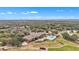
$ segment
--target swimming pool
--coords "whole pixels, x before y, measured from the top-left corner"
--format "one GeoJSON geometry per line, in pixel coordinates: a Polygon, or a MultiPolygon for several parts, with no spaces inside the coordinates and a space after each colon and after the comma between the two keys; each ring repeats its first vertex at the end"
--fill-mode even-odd
{"type": "Polygon", "coordinates": [[[50,35],[46,37],[48,38],[46,39],[51,40],[53,40],[57,37],[53,35],[50,35]]]}

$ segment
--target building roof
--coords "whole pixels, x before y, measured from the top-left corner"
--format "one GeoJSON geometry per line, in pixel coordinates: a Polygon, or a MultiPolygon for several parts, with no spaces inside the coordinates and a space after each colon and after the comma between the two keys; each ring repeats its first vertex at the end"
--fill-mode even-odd
{"type": "Polygon", "coordinates": [[[44,34],[46,34],[46,32],[37,32],[39,33],[32,32],[31,34],[23,37],[23,39],[30,40],[34,38],[38,37],[44,34]]]}

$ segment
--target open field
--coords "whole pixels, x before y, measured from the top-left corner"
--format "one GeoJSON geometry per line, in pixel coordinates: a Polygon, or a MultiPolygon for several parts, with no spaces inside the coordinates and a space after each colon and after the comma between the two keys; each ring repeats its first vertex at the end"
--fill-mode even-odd
{"type": "Polygon", "coordinates": [[[48,51],[79,51],[79,47],[69,46],[63,46],[65,47],[57,48],[48,48],[48,51]]]}

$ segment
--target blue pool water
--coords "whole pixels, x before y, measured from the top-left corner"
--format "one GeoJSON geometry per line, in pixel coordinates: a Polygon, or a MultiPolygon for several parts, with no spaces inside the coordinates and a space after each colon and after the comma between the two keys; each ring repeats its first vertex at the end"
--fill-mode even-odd
{"type": "Polygon", "coordinates": [[[57,37],[53,35],[50,35],[46,37],[48,38],[46,39],[51,40],[53,40],[57,37]]]}

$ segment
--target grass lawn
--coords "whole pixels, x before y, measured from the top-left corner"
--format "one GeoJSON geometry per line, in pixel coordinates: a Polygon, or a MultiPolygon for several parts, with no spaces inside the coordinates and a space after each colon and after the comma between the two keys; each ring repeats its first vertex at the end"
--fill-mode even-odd
{"type": "Polygon", "coordinates": [[[79,51],[79,47],[77,47],[66,45],[68,46],[65,46],[61,48],[48,48],[48,51],[79,51]]]}

